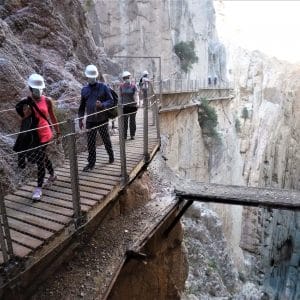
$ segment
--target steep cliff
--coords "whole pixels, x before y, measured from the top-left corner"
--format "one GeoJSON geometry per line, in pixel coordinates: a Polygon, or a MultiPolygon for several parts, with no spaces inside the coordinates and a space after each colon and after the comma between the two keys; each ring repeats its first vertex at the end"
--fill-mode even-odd
{"type": "Polygon", "coordinates": [[[46,80],[47,94],[56,98],[70,98],[70,96],[79,95],[81,86],[84,81],[83,72],[85,65],[92,62],[98,65],[102,72],[113,72],[115,68],[106,58],[101,48],[97,47],[87,25],[83,9],[79,1],[58,1],[54,0],[44,1],[22,1],[15,0],[0,2],[0,57],[0,72],[1,88],[0,103],[1,107],[11,107],[21,95],[26,94],[26,80],[31,73],[37,72],[43,75],[46,80]]]}
{"type": "MultiPolygon", "coordinates": [[[[162,115],[163,148],[168,164],[183,177],[204,181],[227,184],[295,189],[299,189],[299,158],[300,128],[297,116],[299,109],[299,66],[289,64],[267,56],[257,51],[251,53],[241,49],[231,51],[231,58],[236,97],[232,100],[213,101],[209,104],[214,107],[218,116],[218,123],[219,142],[207,145],[204,131],[198,126],[196,109],[162,115]]],[[[213,205],[223,223],[223,228],[229,244],[233,250],[235,262],[239,265],[239,270],[255,281],[265,285],[267,292],[274,297],[294,297],[298,296],[299,248],[299,216],[294,212],[274,211],[217,205],[213,205]]]]}
{"type": "MultiPolygon", "coordinates": [[[[291,189],[299,189],[299,155],[300,129],[298,117],[299,105],[299,80],[300,66],[291,64],[267,57],[259,52],[249,53],[239,49],[233,56],[243,58],[235,67],[236,81],[238,94],[239,108],[240,112],[247,109],[248,115],[242,123],[240,135],[240,151],[245,163],[243,171],[243,176],[247,185],[252,186],[264,186],[291,189]]],[[[299,267],[298,262],[300,258],[299,247],[299,237],[297,233],[299,229],[299,217],[298,213],[276,210],[272,211],[244,209],[244,223],[241,241],[241,246],[245,249],[260,256],[261,267],[265,274],[263,281],[269,294],[275,297],[292,299],[299,296],[299,267]]]]}
{"type": "Polygon", "coordinates": [[[170,0],[162,1],[158,0],[130,1],[114,1],[95,0],[86,2],[87,6],[89,25],[92,29],[95,41],[98,41],[98,46],[103,46],[107,55],[140,56],[146,57],[139,59],[119,59],[123,69],[127,69],[137,76],[146,68],[158,79],[158,59],[147,59],[148,56],[158,56],[162,57],[163,79],[186,76],[181,73],[179,61],[173,50],[174,45],[181,41],[195,41],[196,53],[199,59],[188,76],[206,81],[208,76],[216,76],[225,81],[225,73],[226,57],[224,47],[218,41],[215,26],[215,14],[212,0],[189,1],[185,0],[174,1],[170,0]],[[98,40],[99,34],[103,38],[98,40]]]}

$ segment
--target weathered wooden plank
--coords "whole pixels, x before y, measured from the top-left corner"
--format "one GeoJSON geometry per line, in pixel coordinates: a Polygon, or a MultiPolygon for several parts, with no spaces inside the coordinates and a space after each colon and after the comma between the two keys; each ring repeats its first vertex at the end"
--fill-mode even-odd
{"type": "Polygon", "coordinates": [[[25,233],[23,234],[28,234],[35,237],[36,238],[40,239],[45,240],[49,239],[53,234],[53,233],[49,231],[30,224],[25,223],[21,221],[8,217],[8,219],[9,227],[16,230],[25,233]]]}
{"type": "Polygon", "coordinates": [[[7,208],[11,208],[11,209],[30,214],[31,215],[41,217],[52,221],[61,223],[62,224],[66,224],[70,223],[71,219],[72,218],[68,217],[51,212],[43,210],[40,209],[33,206],[27,206],[23,204],[14,202],[7,200],[5,200],[5,204],[7,208]]]}
{"type": "Polygon", "coordinates": [[[57,231],[61,230],[64,226],[64,225],[48,220],[46,220],[41,217],[34,216],[23,212],[14,210],[10,208],[7,208],[6,211],[8,216],[26,223],[40,227],[46,229],[50,231],[57,231]]]}
{"type": "Polygon", "coordinates": [[[217,184],[210,184],[192,181],[188,181],[187,183],[180,185],[178,184],[175,190],[176,195],[184,199],[203,202],[210,202],[228,204],[232,204],[257,207],[257,206],[274,208],[283,209],[300,210],[300,192],[295,190],[272,189],[268,188],[261,188],[237,186],[232,186],[217,184]]]}
{"type": "MultiPolygon", "coordinates": [[[[108,194],[109,190],[105,189],[103,189],[95,184],[95,187],[93,187],[89,185],[84,185],[81,181],[80,186],[80,195],[86,198],[89,198],[98,201],[100,201],[103,197],[104,196],[108,194]]],[[[62,181],[57,182],[58,186],[70,186],[70,183],[62,181]]]]}
{"type": "MultiPolygon", "coordinates": [[[[54,199],[60,199],[72,202],[72,198],[70,194],[68,195],[69,194],[60,193],[58,188],[58,191],[57,192],[45,189],[43,189],[43,197],[46,196],[50,197],[54,199]]],[[[92,206],[96,204],[96,201],[88,199],[82,198],[81,199],[81,203],[85,204],[87,206],[92,206]]],[[[27,185],[28,186],[22,186],[18,192],[23,191],[27,192],[32,190],[32,187],[27,185]]]]}
{"type": "MultiPolygon", "coordinates": [[[[112,190],[115,185],[115,184],[110,181],[106,185],[106,183],[99,182],[99,180],[95,181],[96,182],[85,180],[79,180],[80,187],[83,186],[89,186],[109,191],[112,190]]],[[[69,185],[72,183],[70,183],[71,179],[70,178],[64,175],[60,174],[58,179],[59,179],[60,182],[63,182],[69,185]]]]}
{"type": "MultiPolygon", "coordinates": [[[[89,173],[91,172],[81,172],[83,173],[79,174],[80,179],[78,180],[85,180],[93,182],[110,185],[112,184],[115,185],[119,183],[120,183],[120,178],[113,177],[107,176],[109,175],[98,174],[98,177],[92,177],[94,176],[89,173]]],[[[56,170],[56,174],[59,176],[64,176],[66,175],[65,172],[58,170],[56,170]]]]}
{"type": "MultiPolygon", "coordinates": [[[[79,172],[79,176],[83,173],[87,174],[96,173],[100,173],[103,175],[105,175],[105,179],[108,175],[109,177],[107,178],[119,177],[121,173],[120,171],[110,170],[104,167],[101,167],[96,164],[93,170],[91,170],[87,172],[82,172],[84,171],[79,172]]],[[[68,168],[62,169],[64,168],[60,168],[59,171],[61,171],[65,173],[66,175],[67,169],[68,168]]],[[[80,164],[79,162],[79,169],[83,168],[86,164],[80,164]]]]}
{"type": "MultiPolygon", "coordinates": [[[[46,203],[51,205],[51,204],[67,208],[73,208],[72,203],[72,202],[67,200],[61,199],[56,199],[52,197],[48,197],[44,195],[43,195],[42,199],[37,203],[46,203]]],[[[30,199],[31,202],[33,202],[31,198],[31,192],[19,190],[16,190],[13,196],[15,196],[15,195],[29,199],[30,199]]],[[[81,209],[84,211],[88,211],[90,208],[90,206],[85,205],[81,204],[81,209]]]]}
{"type": "MultiPolygon", "coordinates": [[[[115,156],[115,161],[113,164],[109,164],[103,161],[100,156],[100,159],[97,159],[96,164],[100,169],[105,166],[111,169],[120,170],[121,170],[121,162],[120,158],[116,157],[115,156]]],[[[130,160],[126,159],[126,164],[131,167],[132,167],[136,166],[137,162],[141,160],[143,158],[142,156],[139,158],[135,158],[134,160],[130,160]]],[[[83,168],[87,163],[84,157],[82,158],[78,158],[78,161],[81,168],[83,168]]],[[[68,161],[66,162],[68,163],[68,161]]],[[[68,166],[70,165],[66,165],[68,166]]]]}
{"type": "MultiPolygon", "coordinates": [[[[66,183],[62,181],[57,180],[53,186],[47,187],[47,190],[52,191],[56,191],[61,192],[68,195],[72,195],[72,190],[70,184],[66,183]]],[[[80,194],[82,198],[87,199],[93,200],[98,202],[99,201],[104,197],[102,196],[107,194],[102,191],[101,193],[101,189],[98,189],[98,191],[96,194],[88,191],[83,191],[80,186],[80,194]]]]}
{"type": "Polygon", "coordinates": [[[21,257],[25,257],[32,252],[32,249],[26,247],[21,245],[14,242],[12,244],[13,248],[13,251],[15,255],[21,257]]]}
{"type": "Polygon", "coordinates": [[[25,246],[28,248],[33,249],[40,247],[43,243],[44,242],[40,240],[32,237],[28,235],[21,233],[12,229],[11,228],[10,232],[12,240],[24,245],[25,246]]]}
{"type": "Polygon", "coordinates": [[[49,204],[41,202],[37,202],[33,203],[34,202],[30,199],[24,198],[19,196],[8,194],[10,195],[5,196],[5,199],[18,203],[19,203],[30,206],[30,207],[34,205],[34,207],[47,211],[49,211],[57,213],[65,216],[69,216],[69,217],[73,216],[73,211],[74,210],[63,207],[55,205],[55,202],[53,206],[53,203],[49,204]]]}
{"type": "MultiPolygon", "coordinates": [[[[143,152],[139,153],[133,152],[135,151],[129,152],[128,151],[127,147],[126,149],[126,156],[127,160],[134,162],[138,160],[138,161],[143,158],[143,152]]],[[[104,153],[99,149],[97,149],[97,158],[100,157],[101,161],[102,161],[104,153]]],[[[118,152],[116,155],[115,153],[115,158],[119,159],[120,161],[120,156],[118,152]]],[[[84,159],[84,157],[87,157],[87,154],[82,154],[84,159]]],[[[133,149],[134,151],[134,148],[133,149]]]]}
{"type": "MultiPolygon", "coordinates": [[[[121,165],[108,164],[104,164],[100,162],[97,161],[95,165],[95,169],[96,168],[101,171],[109,171],[113,173],[114,174],[120,174],[121,172],[121,165]]],[[[78,167],[80,170],[84,168],[87,164],[86,161],[78,159],[78,167]]],[[[66,164],[66,168],[68,168],[70,166],[66,164]]]]}
{"type": "MultiPolygon", "coordinates": [[[[119,160],[115,160],[115,162],[111,164],[107,163],[108,162],[103,162],[103,160],[99,159],[96,161],[96,165],[100,168],[108,168],[110,169],[119,171],[121,169],[121,165],[119,160]]],[[[78,164],[83,167],[84,166],[87,164],[86,159],[84,158],[78,158],[78,164]]],[[[68,162],[66,162],[66,166],[69,166],[68,162]]]]}

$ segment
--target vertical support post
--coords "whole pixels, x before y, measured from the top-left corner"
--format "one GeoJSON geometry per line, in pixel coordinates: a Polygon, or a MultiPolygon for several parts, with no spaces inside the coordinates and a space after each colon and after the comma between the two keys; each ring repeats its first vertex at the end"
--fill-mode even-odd
{"type": "Polygon", "coordinates": [[[147,88],[143,88],[143,94],[144,112],[144,149],[144,160],[146,163],[148,162],[150,157],[149,158],[148,145],[148,101],[147,88]]]}
{"type": "Polygon", "coordinates": [[[118,118],[119,138],[120,155],[121,165],[121,184],[123,187],[127,183],[129,178],[128,178],[126,162],[126,155],[125,140],[124,135],[125,137],[124,128],[124,121],[123,108],[120,90],[118,92],[119,95],[118,99],[118,118]]]}
{"type": "MultiPolygon", "coordinates": [[[[160,144],[160,128],[159,111],[159,103],[162,103],[162,76],[161,61],[161,57],[159,57],[159,80],[160,84],[159,93],[159,102],[156,101],[156,122],[157,138],[160,144]]],[[[169,81],[170,83],[170,80],[169,81]]]]}
{"type": "Polygon", "coordinates": [[[73,209],[74,213],[74,218],[75,228],[77,228],[81,225],[80,221],[81,215],[80,198],[79,179],[78,171],[77,152],[76,146],[75,127],[75,123],[73,119],[68,119],[68,122],[67,120],[69,130],[68,143],[70,163],[70,176],[71,180],[72,196],[73,209]]]}
{"type": "MultiPolygon", "coordinates": [[[[153,88],[153,87],[152,85],[152,89],[151,89],[153,93],[152,92],[150,104],[151,105],[152,117],[152,125],[153,127],[156,123],[156,119],[155,104],[155,92],[153,88]]],[[[154,83],[154,78],[153,81],[154,83]]],[[[150,83],[151,85],[151,82],[150,83]]]]}
{"type": "Polygon", "coordinates": [[[12,244],[8,222],[5,205],[4,202],[4,191],[2,187],[2,185],[0,191],[1,196],[0,201],[0,213],[1,217],[0,230],[0,238],[1,250],[3,255],[3,259],[5,263],[11,258],[14,256],[12,244]],[[6,243],[5,241],[6,238],[6,243]]]}

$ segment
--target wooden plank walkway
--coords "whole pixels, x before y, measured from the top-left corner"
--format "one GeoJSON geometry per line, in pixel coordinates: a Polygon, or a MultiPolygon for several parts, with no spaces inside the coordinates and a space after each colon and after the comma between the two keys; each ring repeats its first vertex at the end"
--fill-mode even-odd
{"type": "MultiPolygon", "coordinates": [[[[64,165],[54,170],[59,177],[52,186],[43,189],[43,195],[40,202],[34,203],[31,198],[33,189],[36,185],[36,180],[33,180],[22,186],[11,194],[5,196],[5,203],[13,246],[14,254],[25,262],[33,257],[37,260],[39,259],[63,240],[66,240],[74,231],[74,226],[72,220],[73,213],[72,196],[69,162],[66,159],[64,165]]],[[[87,152],[82,152],[78,156],[79,182],[80,186],[81,206],[82,211],[85,212],[88,220],[92,218],[106,206],[118,193],[122,189],[121,184],[121,167],[118,134],[112,137],[113,147],[115,155],[115,162],[112,164],[108,164],[108,157],[103,145],[97,147],[97,160],[95,168],[89,172],[83,172],[82,169],[87,163],[87,152]]],[[[144,165],[143,154],[143,111],[141,108],[137,115],[137,131],[135,140],[126,140],[127,171],[131,181],[144,165]]],[[[156,134],[156,127],[149,125],[149,148],[150,158],[154,155],[159,146],[156,134]]],[[[0,249],[0,263],[3,263],[3,257],[0,249]]],[[[151,115],[149,111],[149,124],[152,124],[151,115]]],[[[29,266],[30,262],[26,264],[29,266]]]]}

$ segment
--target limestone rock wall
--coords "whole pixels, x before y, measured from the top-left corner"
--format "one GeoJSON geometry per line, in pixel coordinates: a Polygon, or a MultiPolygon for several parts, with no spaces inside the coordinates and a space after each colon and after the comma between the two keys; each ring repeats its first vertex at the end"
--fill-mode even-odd
{"type": "MultiPolygon", "coordinates": [[[[300,67],[270,58],[258,52],[248,52],[237,48],[231,55],[232,66],[236,97],[231,101],[226,100],[210,102],[218,114],[219,142],[208,142],[197,122],[197,111],[183,111],[162,116],[162,132],[170,134],[164,134],[167,152],[166,156],[171,167],[175,169],[183,176],[202,181],[207,181],[226,184],[295,189],[299,188],[300,163],[299,156],[300,130],[298,114],[299,110],[299,77],[300,67]],[[185,157],[189,156],[189,163],[185,157]]],[[[280,211],[269,212],[264,210],[214,205],[213,207],[222,219],[225,234],[234,252],[235,261],[245,273],[264,285],[270,295],[277,297],[297,297],[299,277],[299,237],[297,232],[299,228],[299,216],[295,213],[280,211]]]]}
{"type": "MultiPolygon", "coordinates": [[[[240,64],[239,72],[238,91],[239,107],[248,108],[249,114],[242,127],[241,136],[241,152],[245,160],[243,175],[248,185],[255,186],[265,186],[278,188],[299,189],[299,176],[300,168],[299,154],[300,132],[298,113],[299,109],[299,82],[300,66],[294,65],[268,58],[257,51],[249,55],[245,51],[239,50],[239,54],[244,56],[244,65],[240,64]]],[[[265,273],[262,279],[269,294],[273,297],[292,299],[299,297],[299,261],[300,257],[299,248],[299,214],[282,210],[266,211],[248,210],[247,218],[244,218],[244,229],[241,242],[243,248],[260,255],[261,259],[261,267],[265,273]],[[254,225],[252,229],[248,230],[250,222],[254,225]]]]}
{"type": "MultiPolygon", "coordinates": [[[[208,75],[215,76],[225,81],[226,56],[224,47],[218,42],[215,26],[215,13],[212,0],[189,1],[185,0],[174,1],[170,0],[162,1],[158,0],[128,1],[123,0],[119,1],[115,0],[110,1],[98,0],[92,0],[87,10],[89,23],[96,41],[100,32],[102,39],[98,41],[98,46],[103,46],[105,51],[109,55],[138,56],[161,56],[163,79],[186,76],[180,72],[179,61],[173,50],[174,45],[181,41],[195,41],[196,51],[199,61],[193,65],[193,69],[189,75],[190,78],[196,78],[205,81],[208,75]]],[[[145,68],[153,75],[159,78],[158,59],[119,59],[123,69],[127,69],[138,77],[145,68]]]]}
{"type": "Polygon", "coordinates": [[[113,72],[115,66],[107,60],[101,48],[96,45],[87,25],[86,19],[81,4],[78,0],[58,1],[54,0],[44,1],[21,1],[0,1],[0,78],[1,82],[0,89],[0,107],[15,104],[21,95],[26,95],[27,91],[26,81],[31,73],[38,72],[46,78],[46,93],[56,98],[64,98],[80,94],[80,88],[85,80],[83,74],[84,69],[87,64],[93,62],[104,72],[113,72]]]}

